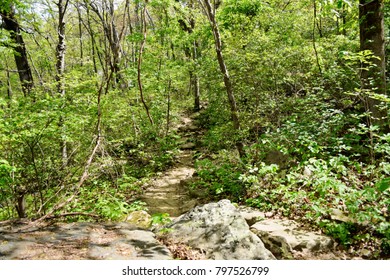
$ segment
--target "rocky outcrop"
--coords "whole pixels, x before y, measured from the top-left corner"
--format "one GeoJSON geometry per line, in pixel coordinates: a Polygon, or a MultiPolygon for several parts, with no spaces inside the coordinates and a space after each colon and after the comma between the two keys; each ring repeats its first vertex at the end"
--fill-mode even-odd
{"type": "Polygon", "coordinates": [[[83,223],[73,223],[69,224],[58,224],[54,226],[49,226],[42,229],[32,228],[30,230],[21,232],[15,232],[3,231],[0,227],[0,260],[25,260],[81,260],[86,259],[109,260],[165,260],[172,259],[172,255],[168,248],[157,241],[153,232],[139,229],[127,223],[105,224],[83,223]]]}
{"type": "Polygon", "coordinates": [[[319,233],[304,230],[294,221],[270,217],[272,213],[264,213],[252,208],[241,206],[237,208],[226,199],[218,202],[196,207],[177,218],[168,225],[153,228],[158,232],[159,242],[152,231],[143,229],[150,226],[150,215],[143,211],[135,211],[128,217],[127,222],[110,224],[82,223],[58,224],[41,228],[31,228],[21,231],[27,224],[0,225],[0,259],[108,259],[125,260],[140,259],[163,260],[175,258],[196,259],[226,259],[230,260],[261,259],[337,259],[344,259],[348,257],[334,250],[335,245],[332,239],[319,233]],[[167,246],[161,245],[161,239],[167,246]]]}
{"type": "Polygon", "coordinates": [[[244,218],[249,226],[251,226],[257,222],[263,220],[267,217],[267,213],[265,213],[261,211],[251,207],[243,206],[238,206],[238,210],[243,218],[244,218]]]}
{"type": "Polygon", "coordinates": [[[279,259],[293,259],[297,253],[301,252],[308,256],[319,252],[329,252],[333,249],[335,244],[332,239],[326,236],[313,232],[306,231],[299,229],[298,224],[295,222],[290,220],[272,219],[268,219],[252,224],[251,230],[259,236],[265,244],[268,249],[279,259]]]}
{"type": "Polygon", "coordinates": [[[210,203],[202,206],[198,206],[179,217],[173,222],[164,227],[163,232],[168,232],[165,237],[188,245],[203,252],[207,259],[230,260],[242,260],[246,259],[259,260],[268,260],[275,259],[271,252],[266,249],[260,238],[250,231],[249,227],[245,220],[237,209],[231,204],[229,200],[223,200],[216,203],[210,203]]]}

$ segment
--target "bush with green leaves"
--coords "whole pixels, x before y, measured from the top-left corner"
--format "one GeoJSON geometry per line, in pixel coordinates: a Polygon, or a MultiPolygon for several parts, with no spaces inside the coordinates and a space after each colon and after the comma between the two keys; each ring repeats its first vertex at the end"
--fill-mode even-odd
{"type": "MultiPolygon", "coordinates": [[[[320,228],[326,233],[336,238],[344,246],[361,246],[363,241],[380,250],[381,246],[387,249],[390,229],[389,217],[390,187],[387,171],[373,170],[372,166],[350,162],[347,157],[339,157],[332,157],[328,160],[311,158],[297,166],[288,170],[284,175],[278,172],[277,166],[260,163],[255,166],[248,167],[246,172],[241,175],[240,180],[246,184],[247,194],[247,204],[257,207],[265,211],[273,211],[320,228]],[[342,217],[334,217],[335,210],[342,213],[342,217]]],[[[388,251],[377,251],[384,255],[388,254],[388,251]]]]}
{"type": "Polygon", "coordinates": [[[199,188],[209,193],[210,198],[222,198],[226,197],[231,199],[235,201],[239,201],[243,198],[244,192],[243,184],[239,179],[241,171],[234,163],[230,162],[224,162],[223,158],[227,159],[223,156],[219,158],[219,162],[214,160],[206,159],[196,161],[195,165],[197,177],[193,185],[194,187],[199,188]]]}

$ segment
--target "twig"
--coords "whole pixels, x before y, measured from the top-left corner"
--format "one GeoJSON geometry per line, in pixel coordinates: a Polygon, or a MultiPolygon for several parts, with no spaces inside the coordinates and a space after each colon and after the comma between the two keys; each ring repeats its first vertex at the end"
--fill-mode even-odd
{"type": "Polygon", "coordinates": [[[95,214],[79,212],[71,212],[67,213],[63,213],[54,215],[50,215],[45,218],[48,219],[56,219],[64,217],[73,216],[87,216],[92,217],[98,219],[100,218],[100,216],[95,214]]]}

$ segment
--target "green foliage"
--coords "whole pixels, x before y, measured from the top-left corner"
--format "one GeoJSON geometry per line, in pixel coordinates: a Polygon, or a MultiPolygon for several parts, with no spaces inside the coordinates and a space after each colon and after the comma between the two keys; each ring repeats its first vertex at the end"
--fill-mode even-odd
{"type": "MultiPolygon", "coordinates": [[[[50,211],[58,203],[79,192],[65,210],[95,213],[107,220],[118,220],[131,211],[143,209],[147,206],[136,200],[148,179],[172,166],[178,152],[179,136],[171,130],[179,113],[193,105],[193,85],[189,78],[196,75],[200,82],[201,99],[205,106],[198,119],[199,125],[208,130],[201,140],[200,158],[196,163],[197,177],[193,185],[196,191],[200,189],[212,199],[228,198],[298,219],[324,231],[346,246],[358,246],[369,243],[384,255],[389,253],[390,136],[387,132],[388,122],[373,124],[365,101],[376,98],[386,109],[390,101],[388,97],[362,88],[361,71],[374,69],[372,52],[359,52],[358,1],[316,1],[317,13],[314,19],[312,1],[290,1],[230,0],[222,1],[216,12],[222,43],[222,50],[233,85],[241,126],[239,134],[234,130],[223,81],[215,54],[213,33],[197,1],[148,1],[147,38],[143,54],[141,74],[145,99],[155,123],[151,126],[139,97],[137,64],[143,35],[140,22],[133,15],[146,1],[130,1],[126,10],[120,0],[112,13],[101,17],[88,6],[68,10],[66,30],[65,96],[58,95],[56,76],[56,42],[52,39],[58,37],[56,13],[52,2],[45,2],[45,11],[26,2],[5,0],[0,2],[0,11],[9,12],[13,3],[18,20],[27,32],[23,33],[34,76],[35,86],[29,96],[23,96],[14,61],[13,46],[8,32],[0,31],[0,98],[0,219],[15,218],[16,200],[24,197],[27,217],[38,217],[50,211]],[[101,142],[80,190],[75,190],[99,134],[101,142]],[[234,151],[237,139],[245,145],[247,158],[239,159],[234,151]],[[347,221],[332,220],[332,210],[339,210],[345,214],[347,221]],[[115,30],[120,40],[118,45],[110,44],[111,32],[115,30]],[[62,153],[65,142],[69,156],[65,164],[62,153]],[[118,48],[121,54],[115,62],[114,53],[118,48]],[[98,113],[101,117],[99,133],[97,127],[98,113]],[[111,76],[114,66],[120,69],[111,76]]],[[[385,0],[386,54],[389,55],[389,3],[385,0]]],[[[153,217],[154,223],[165,223],[170,218],[162,214],[153,217]]]]}
{"type": "Polygon", "coordinates": [[[115,221],[116,220],[120,220],[123,216],[124,214],[128,213],[128,204],[125,202],[119,199],[111,198],[112,199],[107,199],[99,198],[96,202],[95,206],[95,210],[99,215],[100,216],[106,218],[106,219],[115,221]]]}
{"type": "Polygon", "coordinates": [[[152,215],[152,225],[164,225],[171,222],[172,220],[170,218],[168,213],[157,213],[152,215]]]}
{"type": "Polygon", "coordinates": [[[13,181],[12,177],[14,172],[16,171],[14,167],[9,164],[8,161],[0,159],[0,220],[3,220],[11,217],[12,215],[12,211],[9,206],[11,200],[12,200],[13,196],[12,181],[13,181]]]}
{"type": "Polygon", "coordinates": [[[142,201],[137,200],[133,202],[129,205],[129,212],[138,211],[145,210],[143,211],[147,210],[146,203],[142,201]]]}
{"type": "Polygon", "coordinates": [[[218,198],[224,197],[228,197],[236,201],[240,201],[244,192],[243,185],[239,179],[240,175],[240,169],[231,162],[224,162],[223,158],[227,159],[222,154],[218,161],[218,164],[214,161],[208,159],[200,160],[196,161],[195,166],[197,170],[197,174],[198,178],[193,184],[195,186],[202,189],[206,190],[209,194],[211,196],[218,198]]]}
{"type": "MultiPolygon", "coordinates": [[[[310,158],[301,165],[290,169],[282,178],[273,165],[269,166],[262,164],[258,167],[250,167],[247,172],[241,175],[241,180],[247,184],[247,204],[258,207],[264,210],[280,212],[281,214],[308,222],[317,226],[346,246],[356,245],[363,241],[359,239],[363,234],[367,240],[382,240],[374,242],[387,242],[389,226],[388,217],[390,192],[388,190],[388,178],[381,179],[375,184],[365,185],[366,176],[373,176],[370,172],[371,166],[360,166],[358,173],[356,169],[356,163],[349,162],[347,157],[334,157],[326,161],[320,159],[310,158]],[[346,219],[350,222],[341,222],[331,219],[334,208],[345,212],[347,216],[342,220],[346,219]]],[[[383,176],[379,172],[376,176],[383,176]]]]}

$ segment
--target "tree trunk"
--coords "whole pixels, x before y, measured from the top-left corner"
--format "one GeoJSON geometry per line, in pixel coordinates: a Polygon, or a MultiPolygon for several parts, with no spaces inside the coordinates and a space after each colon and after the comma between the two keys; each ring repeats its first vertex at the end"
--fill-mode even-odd
{"type": "Polygon", "coordinates": [[[197,74],[195,72],[195,75],[193,77],[193,86],[194,94],[194,109],[195,111],[199,111],[200,109],[200,87],[199,78],[197,74]]]}
{"type": "Polygon", "coordinates": [[[197,73],[197,62],[199,54],[198,53],[198,45],[196,41],[194,41],[193,46],[193,60],[195,64],[195,71],[193,77],[193,85],[194,105],[194,109],[195,111],[199,111],[200,109],[200,90],[199,77],[197,73]]]}
{"type": "MultiPolygon", "coordinates": [[[[194,111],[200,111],[200,90],[199,77],[197,73],[197,62],[199,57],[200,59],[200,54],[198,42],[194,40],[191,48],[189,47],[185,47],[184,50],[186,57],[195,65],[195,69],[191,69],[189,72],[190,84],[189,89],[189,93],[194,96],[194,111]]],[[[188,34],[192,34],[195,28],[195,18],[191,11],[189,18],[185,19],[179,19],[178,22],[182,30],[188,33],[188,34]]],[[[195,9],[193,0],[188,3],[188,4],[192,12],[195,9]]]]}
{"type": "MultiPolygon", "coordinates": [[[[240,133],[239,132],[241,128],[239,119],[238,115],[238,111],[234,95],[233,88],[229,73],[223,56],[222,49],[222,44],[219,29],[216,21],[215,14],[215,8],[212,7],[209,0],[203,0],[206,12],[211,25],[214,37],[217,59],[219,64],[220,70],[224,78],[224,83],[226,90],[230,106],[231,114],[231,119],[236,133],[240,133]]],[[[245,156],[244,146],[241,140],[237,139],[236,142],[236,146],[240,156],[240,158],[244,158],[245,156]]]]}
{"type": "Polygon", "coordinates": [[[149,108],[144,98],[143,89],[143,87],[141,75],[142,57],[146,41],[147,36],[146,15],[146,2],[148,1],[145,1],[144,6],[142,10],[141,20],[142,26],[143,39],[140,46],[139,53],[137,68],[137,77],[140,95],[141,101],[142,102],[147,115],[150,123],[152,125],[154,125],[154,122],[150,113],[149,108]]]}
{"type": "MultiPolygon", "coordinates": [[[[65,106],[65,82],[64,78],[65,66],[65,55],[66,51],[65,34],[65,14],[70,0],[58,0],[57,7],[58,5],[58,26],[57,30],[58,34],[58,42],[56,50],[56,67],[57,73],[56,77],[57,85],[57,89],[59,94],[63,100],[63,106],[65,106]]],[[[63,168],[67,165],[68,158],[67,149],[67,141],[64,139],[66,138],[65,131],[66,130],[63,115],[60,118],[60,127],[62,131],[62,154],[63,168]]]]}
{"type": "Polygon", "coordinates": [[[3,8],[5,7],[0,7],[0,14],[3,20],[3,28],[10,32],[11,40],[15,43],[14,50],[14,56],[16,65],[18,70],[19,78],[21,82],[22,89],[25,96],[29,95],[33,86],[33,78],[31,70],[28,61],[27,53],[24,41],[22,37],[20,27],[18,22],[15,16],[15,12],[12,6],[8,11],[3,8]]]}
{"type": "MultiPolygon", "coordinates": [[[[385,60],[385,50],[384,27],[384,0],[360,0],[359,10],[360,28],[360,47],[361,51],[370,50],[373,55],[369,62],[370,65],[363,65],[361,75],[363,89],[377,94],[386,95],[385,60]]],[[[387,114],[386,110],[381,109],[377,106],[380,105],[381,101],[369,94],[366,101],[367,107],[366,109],[371,113],[371,123],[376,124],[383,124],[387,114]]]]}
{"type": "MultiPolygon", "coordinates": [[[[121,37],[123,34],[119,35],[115,23],[115,6],[113,0],[106,0],[102,1],[102,7],[100,10],[96,3],[84,0],[85,5],[90,7],[94,13],[98,16],[103,27],[105,37],[108,43],[108,47],[106,51],[107,61],[109,65],[115,76],[115,82],[118,83],[122,80],[120,72],[121,52],[121,47],[120,43],[121,41],[121,37]]],[[[123,23],[124,25],[127,23],[123,23]]]]}
{"type": "Polygon", "coordinates": [[[80,56],[80,66],[83,66],[84,55],[83,50],[83,46],[82,29],[82,20],[80,6],[78,2],[76,5],[76,6],[78,18],[78,24],[79,38],[80,56]]]}

